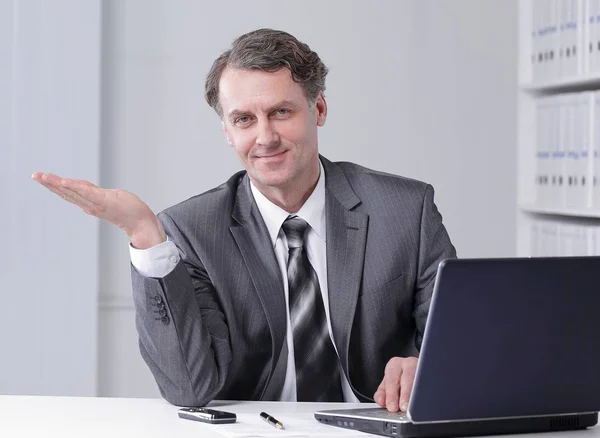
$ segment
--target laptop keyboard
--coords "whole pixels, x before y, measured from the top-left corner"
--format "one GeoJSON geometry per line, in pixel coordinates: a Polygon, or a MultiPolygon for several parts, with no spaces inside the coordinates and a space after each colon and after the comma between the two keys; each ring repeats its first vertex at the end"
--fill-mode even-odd
{"type": "Polygon", "coordinates": [[[393,413],[389,412],[385,409],[379,408],[366,408],[364,409],[338,410],[336,412],[337,415],[345,415],[355,417],[369,418],[374,419],[374,418],[397,422],[410,422],[409,418],[407,417],[406,413],[401,412],[393,413]]]}
{"type": "Polygon", "coordinates": [[[379,418],[390,418],[390,417],[398,419],[402,419],[407,418],[406,414],[402,412],[393,413],[385,411],[381,411],[373,412],[370,414],[379,418]]]}
{"type": "Polygon", "coordinates": [[[407,418],[406,414],[402,412],[393,413],[388,411],[384,409],[378,410],[365,410],[364,415],[367,415],[371,417],[386,419],[402,420],[406,420],[407,418]]]}

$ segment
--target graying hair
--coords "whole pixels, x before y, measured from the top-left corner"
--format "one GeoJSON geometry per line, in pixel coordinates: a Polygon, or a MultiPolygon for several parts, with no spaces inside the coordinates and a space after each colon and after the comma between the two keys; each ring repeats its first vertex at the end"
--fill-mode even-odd
{"type": "Polygon", "coordinates": [[[274,72],[286,67],[291,73],[293,80],[301,85],[312,109],[320,92],[325,92],[325,80],[328,70],[316,52],[312,51],[308,45],[301,42],[287,32],[267,28],[263,28],[245,34],[235,39],[230,49],[222,53],[214,62],[206,78],[205,85],[205,98],[209,105],[222,117],[222,110],[219,100],[219,84],[221,76],[226,67],[249,70],[257,69],[269,72],[274,72]]]}

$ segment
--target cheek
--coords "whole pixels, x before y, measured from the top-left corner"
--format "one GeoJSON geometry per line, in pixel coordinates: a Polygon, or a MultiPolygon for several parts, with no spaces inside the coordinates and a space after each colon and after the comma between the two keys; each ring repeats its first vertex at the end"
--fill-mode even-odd
{"type": "Polygon", "coordinates": [[[241,156],[246,156],[254,145],[254,141],[252,136],[245,133],[239,133],[231,137],[232,145],[237,154],[241,156]]]}
{"type": "Polygon", "coordinates": [[[278,132],[281,138],[295,144],[302,145],[308,141],[312,138],[311,126],[303,122],[297,123],[284,124],[278,128],[278,132]]]}

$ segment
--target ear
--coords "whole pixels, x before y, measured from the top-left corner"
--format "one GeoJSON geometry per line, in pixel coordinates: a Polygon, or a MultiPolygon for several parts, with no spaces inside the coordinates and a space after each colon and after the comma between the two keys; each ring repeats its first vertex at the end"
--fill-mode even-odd
{"type": "Polygon", "coordinates": [[[230,136],[227,128],[224,121],[222,119],[221,121],[223,132],[224,134],[228,144],[233,147],[233,143],[230,136]]]}
{"type": "Polygon", "coordinates": [[[315,103],[315,109],[317,125],[322,126],[324,125],[327,117],[327,104],[324,96],[322,90],[317,97],[315,103]]]}

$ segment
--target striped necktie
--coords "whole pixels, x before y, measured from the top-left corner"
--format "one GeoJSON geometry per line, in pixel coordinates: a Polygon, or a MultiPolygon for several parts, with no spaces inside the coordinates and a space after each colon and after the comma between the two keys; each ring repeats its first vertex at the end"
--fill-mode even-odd
{"type": "Polygon", "coordinates": [[[339,360],[330,337],[323,300],[317,275],[309,261],[304,245],[304,240],[308,226],[307,222],[296,216],[289,216],[282,226],[288,242],[289,256],[287,268],[288,280],[290,316],[292,328],[297,390],[297,401],[325,402],[344,401],[340,377],[339,360]]]}

